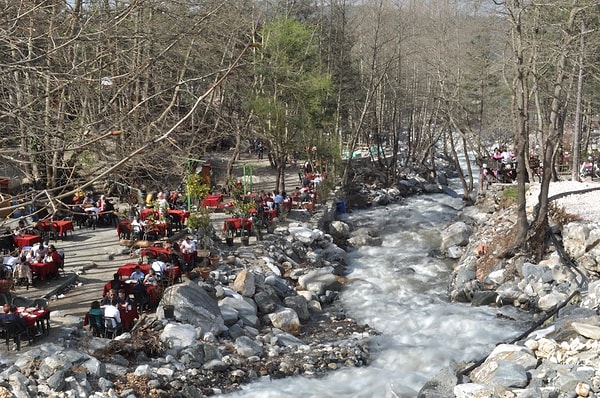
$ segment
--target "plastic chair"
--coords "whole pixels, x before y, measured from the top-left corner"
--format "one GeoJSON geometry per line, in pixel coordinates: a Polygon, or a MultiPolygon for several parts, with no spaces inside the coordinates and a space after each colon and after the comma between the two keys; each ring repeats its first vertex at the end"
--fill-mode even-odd
{"type": "Polygon", "coordinates": [[[18,296],[16,296],[12,298],[11,304],[17,307],[30,307],[32,303],[33,302],[29,299],[24,297],[18,296]]]}
{"type": "Polygon", "coordinates": [[[44,298],[38,298],[33,300],[32,305],[34,307],[36,307],[40,309],[45,309],[49,308],[49,303],[48,299],[44,298]]]}
{"type": "Polygon", "coordinates": [[[121,323],[117,322],[117,319],[114,317],[104,317],[104,337],[113,339],[117,336],[120,335],[122,331],[122,327],[121,323]]]}
{"type": "Polygon", "coordinates": [[[13,339],[16,344],[18,351],[21,347],[21,342],[22,336],[26,336],[28,331],[25,329],[21,330],[18,324],[11,321],[4,321],[0,327],[5,336],[5,339],[7,350],[10,348],[10,340],[13,339]]]}
{"type": "Polygon", "coordinates": [[[96,315],[88,314],[88,322],[93,333],[93,335],[97,337],[101,337],[105,335],[105,329],[104,325],[105,325],[104,317],[101,315],[96,315]]]}

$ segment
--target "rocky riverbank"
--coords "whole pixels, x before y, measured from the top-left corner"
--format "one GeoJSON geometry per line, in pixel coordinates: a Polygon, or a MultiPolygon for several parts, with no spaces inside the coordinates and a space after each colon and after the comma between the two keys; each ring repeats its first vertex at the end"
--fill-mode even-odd
{"type": "MultiPolygon", "coordinates": [[[[241,385],[255,381],[298,375],[316,377],[341,368],[369,365],[369,338],[378,332],[349,318],[335,300],[346,282],[346,251],[354,246],[382,244],[377,231],[364,229],[352,231],[348,224],[335,220],[337,199],[333,198],[310,214],[305,210],[294,210],[276,222],[277,228],[255,244],[234,250],[214,240],[210,251],[220,255],[207,278],[194,274],[166,290],[156,313],[144,314],[131,331],[111,340],[93,336],[81,318],[55,311],[52,319],[61,318],[59,331],[54,331],[55,341],[36,344],[18,355],[0,356],[0,396],[38,397],[103,396],[175,397],[206,396],[238,390],[241,385]],[[165,316],[166,305],[174,306],[174,315],[165,316]]],[[[419,177],[406,178],[390,189],[375,176],[349,195],[353,208],[390,204],[410,195],[441,192],[446,188],[439,184],[432,184],[419,177]]]]}
{"type": "MultiPolygon", "coordinates": [[[[207,396],[238,390],[241,385],[266,378],[279,378],[296,375],[315,377],[341,368],[369,365],[369,338],[378,333],[367,325],[361,325],[346,316],[335,300],[346,282],[346,249],[356,246],[382,244],[376,231],[364,230],[352,231],[348,224],[335,220],[336,200],[332,199],[325,205],[319,205],[313,213],[302,210],[293,210],[277,221],[275,230],[251,246],[241,246],[234,250],[215,241],[210,250],[219,254],[219,261],[211,266],[210,276],[194,274],[166,290],[156,313],[144,314],[131,331],[112,340],[93,336],[77,317],[62,323],[60,338],[50,343],[41,342],[17,356],[0,356],[0,396],[36,397],[41,396],[127,396],[172,397],[207,396]],[[174,306],[174,316],[164,314],[167,305],[174,306]]],[[[360,191],[371,201],[391,203],[414,193],[440,192],[442,187],[412,178],[391,189],[372,185],[360,191]]]]}
{"type": "MultiPolygon", "coordinates": [[[[474,305],[512,305],[532,313],[532,331],[516,341],[508,341],[498,345],[483,362],[471,364],[456,364],[442,371],[420,391],[419,397],[454,397],[465,398],[488,397],[595,397],[600,390],[600,319],[598,312],[600,301],[600,244],[600,225],[589,217],[590,211],[596,208],[596,201],[584,203],[584,198],[571,195],[559,202],[552,221],[551,229],[556,239],[544,260],[535,263],[523,253],[507,258],[502,255],[510,238],[511,229],[516,220],[514,207],[503,208],[492,191],[477,207],[465,209],[463,220],[448,227],[445,232],[443,248],[446,254],[460,259],[454,273],[450,294],[453,300],[470,302],[474,305]]],[[[592,188],[589,183],[576,186],[570,183],[562,186],[562,192],[592,188]]],[[[551,195],[561,193],[560,183],[551,188],[551,195]]]]}

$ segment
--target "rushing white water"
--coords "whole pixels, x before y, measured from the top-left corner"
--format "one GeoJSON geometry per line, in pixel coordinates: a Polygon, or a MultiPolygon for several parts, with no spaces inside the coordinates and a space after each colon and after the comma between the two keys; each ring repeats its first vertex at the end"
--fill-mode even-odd
{"type": "Polygon", "coordinates": [[[319,379],[299,377],[259,382],[244,387],[244,391],[229,394],[233,397],[259,397],[263,398],[294,397],[416,397],[419,390],[428,380],[451,361],[477,360],[488,354],[497,343],[511,340],[526,328],[525,321],[516,321],[496,316],[500,313],[513,318],[527,320],[526,314],[520,314],[511,307],[493,308],[448,302],[448,282],[454,263],[427,255],[440,248],[440,234],[443,227],[454,220],[462,207],[462,201],[444,194],[413,197],[400,204],[353,213],[347,220],[357,226],[378,227],[384,242],[381,247],[364,247],[350,254],[350,276],[353,281],[341,295],[341,302],[347,315],[378,330],[382,334],[373,338],[371,363],[367,367],[342,369],[319,379]]]}

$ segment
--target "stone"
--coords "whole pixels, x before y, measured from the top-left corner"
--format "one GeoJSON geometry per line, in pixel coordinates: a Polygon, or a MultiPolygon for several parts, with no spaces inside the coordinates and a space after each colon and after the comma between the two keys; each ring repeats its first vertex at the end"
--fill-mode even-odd
{"type": "Polygon", "coordinates": [[[572,322],[571,325],[575,331],[584,337],[596,340],[600,340],[600,327],[598,326],[588,324],[579,322],[572,322]]]}
{"type": "Polygon", "coordinates": [[[237,292],[246,297],[252,297],[256,291],[255,280],[254,274],[248,270],[244,269],[239,272],[236,277],[233,284],[232,289],[237,292]]]}

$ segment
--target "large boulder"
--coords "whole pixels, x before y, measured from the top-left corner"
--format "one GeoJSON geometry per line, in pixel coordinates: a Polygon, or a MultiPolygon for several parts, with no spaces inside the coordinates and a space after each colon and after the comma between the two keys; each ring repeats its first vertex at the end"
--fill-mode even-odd
{"type": "Polygon", "coordinates": [[[187,281],[170,287],[165,290],[163,297],[156,311],[157,319],[165,319],[164,305],[173,305],[176,319],[182,322],[201,327],[203,332],[209,332],[219,336],[225,328],[224,323],[219,307],[215,298],[210,296],[207,291],[197,284],[191,281],[187,281]]]}

